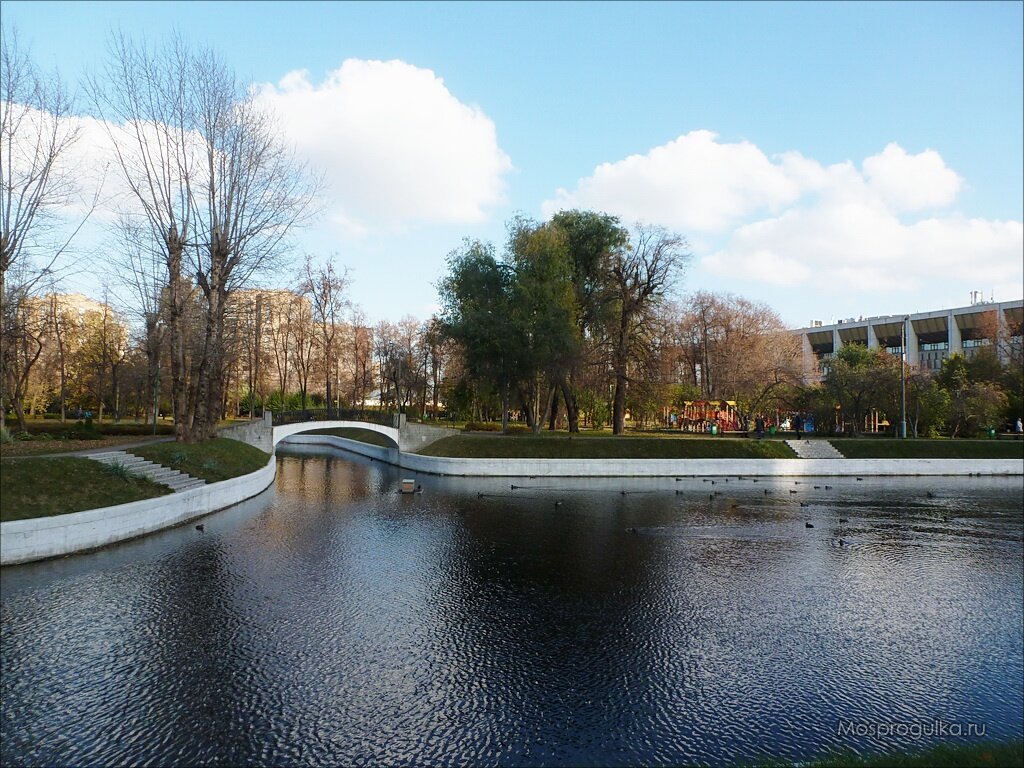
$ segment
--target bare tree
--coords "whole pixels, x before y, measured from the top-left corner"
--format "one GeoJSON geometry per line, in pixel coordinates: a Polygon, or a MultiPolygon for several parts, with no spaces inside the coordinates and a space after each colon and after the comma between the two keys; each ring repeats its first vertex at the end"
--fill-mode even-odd
{"type": "Polygon", "coordinates": [[[192,287],[183,270],[186,244],[192,232],[193,179],[197,172],[190,131],[193,122],[186,92],[187,52],[182,42],[176,39],[158,51],[134,45],[122,35],[111,40],[105,83],[94,79],[89,87],[112,141],[121,173],[148,225],[152,241],[158,244],[163,263],[162,280],[162,307],[170,343],[171,397],[176,438],[183,441],[191,437],[191,421],[187,419],[188,403],[185,327],[186,304],[192,287]]]}
{"type": "Polygon", "coordinates": [[[347,270],[342,270],[340,274],[335,268],[333,258],[320,266],[314,266],[311,258],[307,256],[304,267],[304,276],[299,290],[310,300],[314,323],[316,343],[319,345],[324,365],[325,388],[328,417],[333,412],[335,391],[331,384],[336,380],[337,352],[338,337],[343,313],[349,303],[345,295],[348,283],[347,270]]]}
{"type": "Polygon", "coordinates": [[[611,263],[609,278],[615,300],[615,318],[609,334],[611,351],[611,366],[616,381],[613,399],[613,432],[618,435],[623,433],[626,405],[626,391],[630,377],[630,368],[635,362],[644,358],[647,351],[643,342],[649,331],[654,309],[675,280],[690,257],[685,239],[660,227],[638,224],[633,229],[628,246],[617,251],[611,263]]]}
{"type": "MultiPolygon", "coordinates": [[[[39,354],[30,354],[40,340],[32,335],[39,329],[27,323],[29,313],[23,305],[41,281],[54,273],[57,262],[87,219],[88,213],[68,232],[58,213],[71,202],[77,190],[65,160],[80,133],[71,118],[72,102],[58,75],[42,75],[19,43],[17,32],[0,29],[0,426],[4,425],[8,389],[27,377],[39,354]]],[[[24,429],[23,408],[15,403],[20,428],[24,429]]],[[[10,391],[11,400],[21,395],[10,391]]]]}
{"type": "Polygon", "coordinates": [[[214,436],[223,407],[224,376],[229,367],[225,355],[225,315],[229,296],[279,256],[289,231],[309,217],[319,184],[283,145],[270,115],[258,107],[253,94],[210,49],[192,50],[177,37],[156,52],[118,36],[112,42],[105,85],[93,80],[92,92],[114,140],[119,166],[138,206],[148,219],[153,239],[161,245],[166,261],[166,315],[171,344],[171,374],[177,439],[194,441],[214,436]],[[190,382],[186,382],[186,340],[183,318],[191,287],[192,274],[202,297],[202,328],[194,353],[190,382]]]}
{"type": "Polygon", "coordinates": [[[366,315],[359,307],[352,307],[350,325],[351,337],[351,352],[353,368],[353,375],[351,403],[352,407],[365,407],[366,395],[372,390],[373,382],[372,368],[374,341],[372,329],[366,325],[366,315]]]}

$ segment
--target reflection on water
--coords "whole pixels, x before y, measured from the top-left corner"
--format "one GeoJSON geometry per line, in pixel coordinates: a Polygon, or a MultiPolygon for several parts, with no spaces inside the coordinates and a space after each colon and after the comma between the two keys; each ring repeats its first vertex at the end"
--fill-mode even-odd
{"type": "Polygon", "coordinates": [[[277,485],[256,499],[206,519],[204,534],[186,526],[102,552],[3,570],[0,642],[3,764],[478,764],[517,765],[726,764],[765,757],[806,758],[837,747],[864,751],[925,746],[934,739],[862,732],[870,723],[977,723],[991,739],[1021,738],[1024,701],[1021,480],[1017,479],[707,480],[418,478],[426,492],[413,497],[396,494],[403,471],[344,454],[294,447],[281,452],[277,485]],[[842,723],[861,725],[857,734],[839,733],[842,723]]]}

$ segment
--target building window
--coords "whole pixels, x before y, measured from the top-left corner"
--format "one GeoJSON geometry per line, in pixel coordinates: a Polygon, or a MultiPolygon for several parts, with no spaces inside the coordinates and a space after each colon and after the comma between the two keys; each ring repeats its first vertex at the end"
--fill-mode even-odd
{"type": "Polygon", "coordinates": [[[924,343],[920,345],[920,349],[924,351],[940,350],[944,350],[948,349],[948,342],[940,342],[924,343]]]}
{"type": "Polygon", "coordinates": [[[986,346],[990,345],[990,340],[985,338],[980,338],[976,339],[967,339],[963,340],[963,348],[974,348],[979,347],[986,346]]]}

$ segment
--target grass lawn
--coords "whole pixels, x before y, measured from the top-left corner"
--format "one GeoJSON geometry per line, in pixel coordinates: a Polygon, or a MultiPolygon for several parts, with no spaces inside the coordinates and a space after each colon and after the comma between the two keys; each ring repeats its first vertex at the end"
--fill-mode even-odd
{"type": "Polygon", "coordinates": [[[64,440],[60,439],[23,441],[19,440],[0,445],[0,457],[34,456],[42,454],[61,453],[108,448],[113,448],[127,444],[136,444],[147,439],[161,439],[162,435],[156,437],[126,436],[106,436],[96,440],[64,440]]]}
{"type": "Polygon", "coordinates": [[[336,436],[388,448],[394,447],[393,443],[380,433],[370,430],[355,428],[331,428],[329,429],[319,429],[301,433],[305,435],[316,435],[316,434],[336,436]]]}
{"type": "Polygon", "coordinates": [[[120,478],[100,463],[80,457],[32,458],[5,460],[0,461],[0,522],[48,516],[108,506],[171,494],[171,489],[142,478],[120,478]]]}
{"type": "MultiPolygon", "coordinates": [[[[1005,743],[983,743],[968,745],[940,745],[927,751],[909,754],[892,754],[858,757],[851,755],[840,755],[803,764],[807,768],[1000,768],[1020,767],[1024,762],[1024,741],[1005,743]]],[[[778,765],[790,765],[790,763],[778,763],[778,765]]]]}
{"type": "Polygon", "coordinates": [[[256,448],[245,443],[224,438],[216,438],[196,444],[184,444],[172,442],[154,444],[133,449],[131,453],[167,467],[173,468],[212,483],[250,473],[266,466],[270,456],[256,448]]]}
{"type": "Polygon", "coordinates": [[[937,440],[915,439],[899,440],[895,439],[843,438],[830,440],[833,446],[846,457],[859,459],[910,458],[991,459],[1024,459],[1024,441],[941,439],[937,440]]]}
{"type": "Polygon", "coordinates": [[[796,456],[784,442],[725,438],[657,437],[570,436],[565,433],[542,433],[542,435],[458,435],[442,439],[424,448],[418,453],[429,456],[483,458],[605,458],[670,459],[739,458],[790,459],[796,456]]]}

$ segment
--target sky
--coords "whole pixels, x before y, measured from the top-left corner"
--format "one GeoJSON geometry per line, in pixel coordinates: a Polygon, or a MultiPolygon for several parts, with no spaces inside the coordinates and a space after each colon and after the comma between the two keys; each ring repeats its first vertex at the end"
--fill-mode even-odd
{"type": "MultiPolygon", "coordinates": [[[[437,309],[436,285],[445,272],[446,256],[469,236],[504,246],[506,221],[518,213],[541,220],[564,208],[588,208],[667,228],[686,237],[692,257],[678,292],[726,291],[771,305],[791,328],[839,319],[967,306],[975,289],[998,301],[1022,298],[1024,287],[1024,11],[1023,3],[646,3],[10,2],[2,0],[3,27],[15,27],[37,64],[74,86],[103,66],[112,30],[157,43],[174,30],[196,44],[212,46],[277,114],[284,137],[326,181],[320,217],[296,235],[293,257],[333,258],[350,270],[350,298],[373,320],[425,319],[437,309]]],[[[70,274],[64,289],[98,294],[102,264],[104,216],[96,216],[75,246],[80,254],[99,254],[99,266],[70,274]]],[[[76,153],[98,153],[103,131],[85,130],[76,153]]],[[[268,287],[290,282],[282,270],[262,278],[268,287]]],[[[79,114],[91,116],[83,98],[79,114]]]]}

